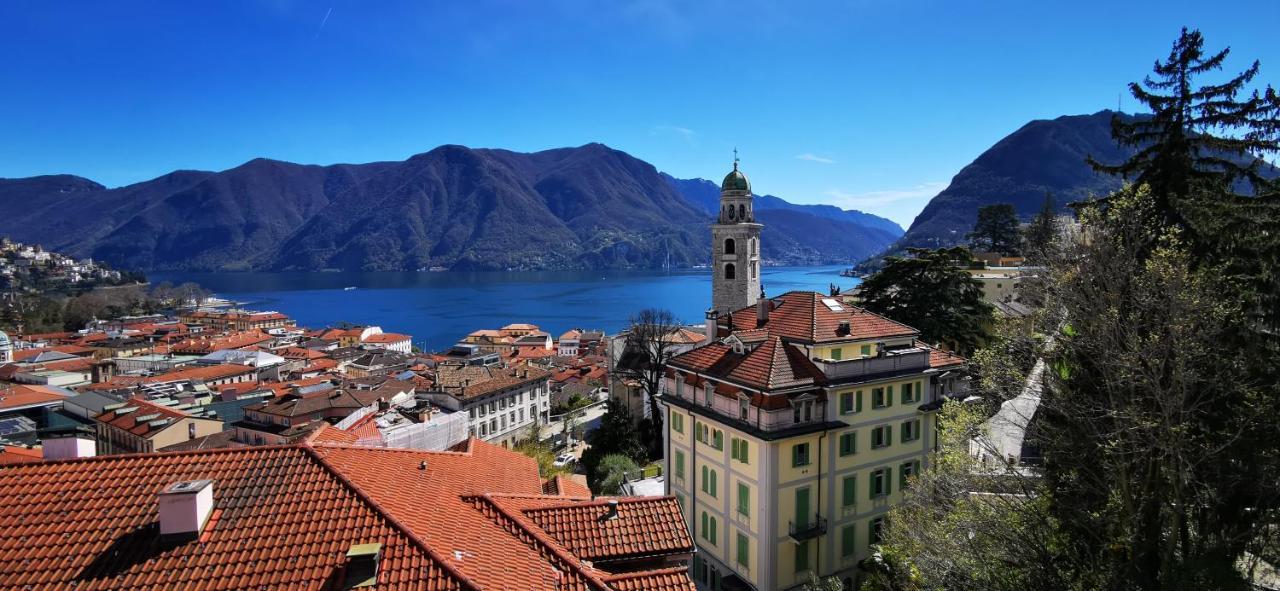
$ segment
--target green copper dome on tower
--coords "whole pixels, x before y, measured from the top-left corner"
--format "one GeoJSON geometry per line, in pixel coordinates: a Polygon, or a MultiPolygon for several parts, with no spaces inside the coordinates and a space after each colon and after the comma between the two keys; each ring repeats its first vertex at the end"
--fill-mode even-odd
{"type": "Polygon", "coordinates": [[[750,192],[750,184],[745,174],[738,170],[738,164],[735,158],[733,170],[724,178],[721,187],[722,191],[734,190],[750,192]]]}

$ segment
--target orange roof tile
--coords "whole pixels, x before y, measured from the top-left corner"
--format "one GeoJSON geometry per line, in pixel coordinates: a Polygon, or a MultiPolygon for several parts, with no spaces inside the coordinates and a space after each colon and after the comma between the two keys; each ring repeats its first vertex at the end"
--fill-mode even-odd
{"type": "Polygon", "coordinates": [[[822,301],[829,297],[816,292],[806,292],[794,291],[771,299],[771,307],[767,322],[758,323],[757,306],[749,306],[731,313],[732,323],[735,330],[766,329],[770,335],[808,343],[816,343],[909,336],[919,333],[913,328],[857,307],[841,302],[837,304],[841,311],[833,310],[822,301]],[[849,321],[851,331],[846,335],[839,332],[840,321],[849,321]]]}
{"type": "Polygon", "coordinates": [[[28,448],[24,446],[14,445],[4,445],[0,447],[0,466],[15,464],[38,462],[43,461],[43,451],[39,449],[28,448]]]}

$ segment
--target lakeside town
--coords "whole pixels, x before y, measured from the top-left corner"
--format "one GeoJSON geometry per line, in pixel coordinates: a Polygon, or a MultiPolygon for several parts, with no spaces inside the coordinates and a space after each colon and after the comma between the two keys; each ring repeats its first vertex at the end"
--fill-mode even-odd
{"type": "MultiPolygon", "coordinates": [[[[240,45],[270,84],[208,68],[193,89],[238,117],[279,102],[268,126],[205,110],[232,138],[193,142],[204,121],[165,129],[193,152],[228,155],[224,141],[305,144],[308,113],[279,88],[295,83],[317,102],[327,85],[298,77],[326,37],[352,53],[349,62],[323,62],[327,78],[354,64],[370,86],[417,82],[357,25],[373,14],[377,41],[404,39],[437,70],[464,67],[469,90],[414,94],[413,114],[447,112],[474,139],[503,110],[480,98],[493,60],[555,58],[565,47],[528,36],[529,23],[559,24],[581,47],[673,52],[661,78],[687,106],[732,93],[733,102],[702,102],[701,119],[717,134],[762,145],[805,134],[805,148],[858,131],[842,154],[794,150],[684,162],[680,178],[604,143],[521,152],[524,130],[499,116],[493,128],[517,150],[446,145],[404,159],[315,166],[259,157],[227,170],[180,169],[137,152],[132,121],[122,158],[98,147],[90,155],[136,183],[115,186],[22,164],[23,177],[0,182],[0,591],[85,590],[544,591],[1280,591],[1280,124],[1280,92],[1187,26],[1149,74],[1127,86],[1140,108],[1034,120],[998,141],[938,188],[825,194],[839,204],[787,202],[752,181],[844,168],[866,174],[867,143],[890,169],[894,141],[920,132],[898,124],[891,139],[859,120],[832,119],[815,98],[868,94],[827,75],[862,43],[899,44],[898,25],[881,19],[873,31],[834,8],[785,35],[782,21],[755,48],[743,9],[729,27],[719,9],[694,38],[664,9],[662,43],[634,43],[635,16],[594,5],[605,26],[514,3],[496,12],[415,7],[390,19],[376,10],[330,23],[331,5],[313,29],[276,34],[296,8],[280,5],[267,21],[235,4],[207,9],[181,28],[153,7],[58,40],[118,60],[104,30],[188,71],[212,34],[240,45]],[[608,290],[545,276],[549,289],[490,289],[482,300],[443,272],[416,286],[411,272],[535,269],[695,269],[677,291],[622,277],[608,290]],[[471,32],[494,20],[493,38],[438,36],[469,50],[422,52],[422,28],[396,29],[429,15],[471,32]],[[932,194],[908,228],[848,204],[892,204],[932,194]],[[748,53],[723,79],[675,66],[726,49],[748,53]],[[275,282],[307,296],[285,304],[228,300],[275,282]],[[326,272],[398,273],[404,281],[369,290],[326,272]],[[208,273],[245,271],[220,295],[187,280],[208,273]],[[788,260],[841,266],[801,268],[804,283],[767,267],[788,260]],[[183,33],[183,44],[147,45],[159,30],[183,33]],[[818,77],[794,59],[832,56],[818,77]],[[768,81],[786,92],[723,92],[768,81]],[[273,23],[250,34],[215,24],[273,23]],[[839,272],[858,284],[818,287],[839,272]],[[440,320],[411,324],[421,310],[440,320]]],[[[519,88],[536,122],[619,138],[591,117],[598,102],[607,121],[636,123],[625,99],[590,92],[621,69],[628,97],[653,84],[645,61],[581,51],[564,79],[548,67],[544,86],[524,84],[523,61],[504,65],[501,89],[519,88]]],[[[1019,92],[993,71],[981,86],[948,66],[921,78],[956,102],[983,90],[975,107],[921,111],[971,115],[1019,92]]],[[[974,6],[946,23],[1004,60],[1018,31],[974,6]]],[[[1110,70],[1063,61],[1053,96],[1091,105],[1089,80],[1110,70]]],[[[650,137],[678,138],[682,155],[713,151],[727,140],[689,128],[645,121],[650,137]]],[[[12,38],[51,50],[26,32],[97,20],[31,6],[12,38]]],[[[1118,17],[1135,41],[1095,36],[1110,58],[1149,50],[1155,25],[1118,17]]],[[[78,158],[55,128],[18,129],[24,147],[60,146],[59,161],[78,158]]],[[[322,109],[352,155],[381,157],[341,135],[355,91],[322,109]]],[[[95,102],[124,87],[131,109],[155,104],[126,76],[95,82],[95,102]]],[[[46,79],[9,93],[39,121],[45,105],[24,94],[64,85],[46,79]]],[[[980,133],[952,114],[955,131],[929,136],[946,151],[980,133]]],[[[924,64],[960,48],[917,34],[924,64]]],[[[390,121],[407,92],[382,92],[375,105],[390,121]]],[[[1043,30],[1089,41],[1094,29],[1055,22],[1043,30]]],[[[1046,64],[1041,39],[1040,30],[1021,57],[1046,64]]],[[[1030,67],[1005,79],[1033,80],[1030,67]]],[[[877,70],[881,85],[903,80],[877,70]]]]}
{"type": "MultiPolygon", "coordinates": [[[[712,226],[715,276],[705,324],[685,326],[660,310],[641,310],[621,334],[578,328],[553,337],[530,322],[478,328],[444,351],[421,352],[410,336],[374,326],[301,327],[283,311],[240,309],[201,293],[168,311],[93,320],[77,331],[0,334],[0,465],[60,466],[66,460],[117,456],[128,466],[153,454],[162,465],[209,461],[253,462],[268,450],[308,450],[326,465],[330,453],[355,453],[357,464],[416,461],[431,469],[442,456],[465,472],[504,474],[505,465],[527,463],[525,486],[541,495],[535,506],[580,516],[570,519],[618,519],[609,527],[617,567],[589,566],[585,554],[576,577],[623,577],[658,586],[678,568],[707,586],[730,588],[728,580],[763,581],[796,579],[835,547],[841,563],[850,565],[869,557],[888,508],[898,503],[909,478],[919,470],[938,440],[932,417],[946,400],[965,399],[969,390],[965,359],[947,347],[927,344],[916,329],[859,308],[859,293],[794,292],[761,298],[760,224],[755,221],[749,182],[736,164],[722,185],[722,215],[712,226]],[[823,499],[815,484],[843,481],[844,497],[823,499]],[[636,544],[622,533],[638,526],[654,541],[636,544]],[[781,456],[791,463],[785,471],[762,462],[781,456]],[[824,448],[837,473],[823,476],[824,448]],[[870,489],[870,502],[858,502],[858,483],[870,489]],[[409,456],[382,456],[372,450],[400,450],[409,456]],[[794,560],[796,568],[774,572],[774,565],[794,560]],[[840,541],[818,551],[825,537],[840,541]],[[794,488],[796,478],[814,484],[794,488]]],[[[218,519],[205,494],[244,494],[235,475],[170,483],[159,495],[161,528],[206,539],[218,519]]],[[[1032,309],[1019,300],[1018,283],[1038,272],[1021,257],[991,253],[948,263],[1006,316],[1025,317],[1032,309]]],[[[378,549],[352,547],[346,568],[377,577],[378,549]]],[[[506,477],[478,482],[460,498],[432,497],[437,505],[508,490],[506,477]]],[[[547,543],[581,546],[580,523],[547,543]]],[[[339,466],[346,479],[363,477],[339,466]]]]}

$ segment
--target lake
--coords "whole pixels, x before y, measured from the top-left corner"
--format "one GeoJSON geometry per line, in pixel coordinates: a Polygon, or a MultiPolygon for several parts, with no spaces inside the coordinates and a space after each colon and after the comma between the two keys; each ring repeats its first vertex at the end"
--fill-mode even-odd
{"type": "MultiPolygon", "coordinates": [[[[345,322],[380,325],[385,331],[412,334],[416,345],[430,351],[446,348],[475,329],[500,327],[513,322],[535,323],[555,337],[572,328],[599,329],[612,333],[625,328],[629,316],[646,307],[669,308],[682,322],[701,324],[710,301],[710,269],[673,271],[414,272],[258,273],[152,273],[149,280],[177,282],[194,281],[222,297],[240,302],[250,309],[276,310],[293,317],[301,326],[318,327],[345,322]]],[[[761,279],[769,296],[795,290],[826,291],[832,282],[846,290],[858,284],[858,279],[838,276],[842,266],[764,268],[761,279]]]]}

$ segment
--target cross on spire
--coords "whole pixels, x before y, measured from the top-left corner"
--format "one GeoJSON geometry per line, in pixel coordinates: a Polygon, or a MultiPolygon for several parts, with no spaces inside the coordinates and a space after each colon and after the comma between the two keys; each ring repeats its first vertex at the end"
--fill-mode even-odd
{"type": "Polygon", "coordinates": [[[733,150],[734,156],[733,162],[734,170],[738,169],[739,158],[738,155],[738,150],[735,145],[733,150]]]}

